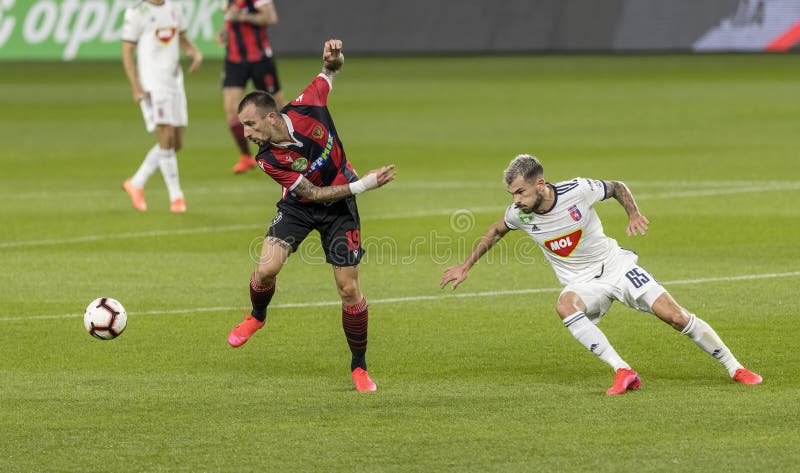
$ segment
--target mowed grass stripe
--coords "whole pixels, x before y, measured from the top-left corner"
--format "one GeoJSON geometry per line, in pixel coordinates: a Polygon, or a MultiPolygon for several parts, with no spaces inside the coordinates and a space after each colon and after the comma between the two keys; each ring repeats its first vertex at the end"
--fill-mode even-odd
{"type": "MultiPolygon", "coordinates": [[[[564,287],[550,287],[545,288],[457,293],[451,291],[438,295],[429,295],[373,299],[368,300],[370,304],[397,303],[438,300],[454,298],[475,298],[544,293],[561,291],[564,287]]],[[[753,274],[676,280],[663,282],[663,286],[710,283],[732,281],[745,281],[766,279],[800,277],[800,271],[793,272],[753,274]]],[[[243,309],[239,306],[220,307],[200,307],[196,308],[134,312],[128,313],[129,316],[160,315],[177,315],[189,313],[219,312],[243,309]]],[[[336,306],[342,305],[340,301],[319,301],[311,302],[286,303],[270,305],[270,309],[279,309],[336,306]]],[[[70,318],[82,316],[82,314],[69,313],[71,314],[23,316],[0,318],[0,321],[41,320],[48,319],[70,318]]]]}
{"type": "MultiPolygon", "coordinates": [[[[266,224],[207,226],[190,229],[158,230],[112,234],[100,234],[58,239],[26,240],[0,242],[0,249],[80,243],[103,240],[197,234],[258,229],[264,228],[266,224]]],[[[800,182],[786,182],[782,183],[774,183],[764,186],[736,187],[724,189],[700,189],[685,191],[654,193],[644,193],[635,195],[636,200],[650,200],[695,197],[704,197],[773,191],[795,190],[800,189],[800,182]]],[[[499,212],[506,208],[499,206],[483,206],[466,208],[429,210],[415,212],[393,213],[371,216],[364,216],[361,221],[380,221],[421,217],[450,215],[465,210],[475,213],[499,212]]]]}

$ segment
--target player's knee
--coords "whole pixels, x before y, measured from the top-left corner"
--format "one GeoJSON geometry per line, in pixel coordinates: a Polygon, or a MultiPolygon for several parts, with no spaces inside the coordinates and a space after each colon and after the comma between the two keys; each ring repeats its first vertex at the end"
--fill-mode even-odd
{"type": "Polygon", "coordinates": [[[357,280],[352,280],[350,281],[341,281],[337,282],[337,289],[339,294],[342,301],[351,305],[360,302],[361,295],[359,286],[357,280]]]}
{"type": "Polygon", "coordinates": [[[556,304],[556,310],[559,316],[563,319],[575,313],[583,310],[574,298],[569,296],[567,294],[560,296],[556,304]]]}
{"type": "Polygon", "coordinates": [[[277,276],[277,272],[272,269],[273,268],[259,266],[255,271],[255,275],[261,285],[269,285],[275,280],[277,276]]]}
{"type": "Polygon", "coordinates": [[[679,305],[675,304],[675,305],[670,306],[662,318],[666,322],[676,330],[681,331],[686,328],[690,320],[690,314],[679,305]]]}

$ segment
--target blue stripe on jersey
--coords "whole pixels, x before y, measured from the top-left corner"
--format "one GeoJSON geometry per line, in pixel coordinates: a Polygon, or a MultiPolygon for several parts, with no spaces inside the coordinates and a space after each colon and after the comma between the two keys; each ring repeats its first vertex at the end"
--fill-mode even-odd
{"type": "Polygon", "coordinates": [[[574,189],[579,186],[577,179],[573,179],[573,180],[566,183],[554,186],[556,190],[559,194],[564,194],[574,189]]]}

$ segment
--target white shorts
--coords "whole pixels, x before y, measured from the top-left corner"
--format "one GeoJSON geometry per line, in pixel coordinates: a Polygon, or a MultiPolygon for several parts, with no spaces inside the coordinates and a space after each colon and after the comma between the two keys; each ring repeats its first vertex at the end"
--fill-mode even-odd
{"type": "Polygon", "coordinates": [[[587,307],[586,315],[596,324],[609,309],[615,299],[627,306],[643,312],[653,313],[652,305],[658,297],[667,291],[649,272],[637,264],[638,255],[630,250],[620,249],[616,256],[606,262],[600,275],[596,277],[592,281],[567,285],[561,293],[574,292],[579,296],[587,307]]]}
{"type": "Polygon", "coordinates": [[[185,91],[182,89],[165,91],[157,90],[151,90],[149,99],[140,100],[140,104],[146,128],[148,132],[154,131],[157,125],[170,125],[174,127],[183,127],[187,126],[188,122],[187,99],[186,101],[185,91]]]}

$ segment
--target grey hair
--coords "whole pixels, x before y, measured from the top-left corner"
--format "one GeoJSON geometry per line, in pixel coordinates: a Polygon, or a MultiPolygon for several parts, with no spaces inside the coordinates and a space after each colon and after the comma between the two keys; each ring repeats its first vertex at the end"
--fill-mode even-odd
{"type": "Polygon", "coordinates": [[[522,154],[515,157],[504,171],[504,179],[507,185],[510,185],[513,180],[520,176],[522,176],[525,180],[530,181],[543,175],[543,166],[536,157],[526,154],[522,154]]]}

